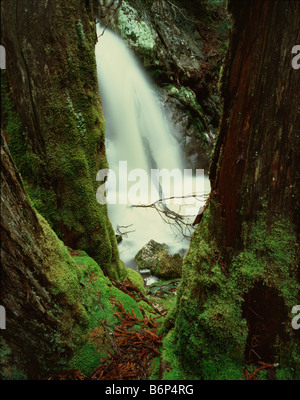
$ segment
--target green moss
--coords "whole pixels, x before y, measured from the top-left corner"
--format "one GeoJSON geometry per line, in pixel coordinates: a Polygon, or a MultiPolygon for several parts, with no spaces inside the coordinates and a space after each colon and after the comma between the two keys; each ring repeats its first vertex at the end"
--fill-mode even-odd
{"type": "Polygon", "coordinates": [[[38,215],[38,218],[43,230],[44,235],[42,240],[43,256],[46,265],[44,272],[53,286],[52,290],[54,295],[63,294],[67,294],[70,304],[78,305],[78,299],[80,292],[78,282],[80,274],[80,270],[79,269],[70,256],[64,244],[60,241],[42,216],[38,215]]]}
{"type": "Polygon", "coordinates": [[[159,376],[160,367],[161,359],[160,357],[154,357],[150,362],[150,373],[149,380],[157,380],[159,376]]]}
{"type": "MultiPolygon", "coordinates": [[[[176,352],[176,344],[175,340],[174,331],[170,331],[163,339],[163,346],[161,350],[161,360],[160,362],[166,365],[163,375],[160,379],[167,380],[184,380],[188,379],[189,380],[198,379],[198,377],[185,371],[178,358],[176,352]]],[[[156,375],[155,379],[159,378],[156,375]]]]}
{"type": "MultiPolygon", "coordinates": [[[[39,246],[42,250],[43,261],[41,262],[42,268],[39,272],[47,283],[47,290],[52,298],[47,313],[53,316],[58,323],[58,327],[47,338],[53,345],[53,351],[59,355],[56,361],[56,365],[51,365],[50,369],[46,361],[39,359],[39,355],[33,355],[38,358],[41,369],[45,376],[64,370],[75,368],[88,375],[97,367],[103,358],[109,355],[108,351],[113,352],[114,348],[112,333],[116,325],[120,324],[120,320],[115,314],[118,310],[115,302],[121,302],[126,312],[135,313],[137,318],[144,318],[139,307],[143,307],[150,312],[151,308],[147,303],[138,303],[131,297],[116,288],[104,274],[97,263],[83,251],[76,251],[66,248],[43,217],[37,214],[43,233],[39,235],[39,246]]],[[[136,273],[128,273],[138,285],[142,283],[136,273]]],[[[7,377],[9,373],[5,364],[3,373],[7,377]]],[[[3,348],[3,357],[7,358],[3,348]]],[[[11,374],[16,374],[12,370],[11,374]]]]}
{"type": "Polygon", "coordinates": [[[202,145],[209,151],[209,146],[207,137],[205,132],[209,131],[208,130],[208,125],[202,106],[198,103],[195,92],[188,87],[181,86],[178,88],[170,84],[166,84],[164,88],[165,96],[173,97],[177,99],[186,107],[186,111],[191,121],[191,127],[197,131],[197,139],[201,141],[202,145]]]}
{"type": "Polygon", "coordinates": [[[11,98],[9,85],[7,79],[7,75],[6,70],[1,69],[0,74],[1,72],[1,129],[8,134],[14,134],[16,135],[20,133],[21,129],[21,123],[19,117],[14,108],[14,105],[11,98]]]}
{"type": "Polygon", "coordinates": [[[74,260],[81,269],[81,281],[84,286],[83,290],[84,296],[83,301],[83,305],[89,309],[92,314],[90,318],[91,326],[93,327],[97,325],[97,320],[106,319],[106,325],[112,325],[116,323],[117,319],[113,314],[115,308],[111,303],[112,298],[117,298],[123,305],[126,310],[134,309],[138,317],[141,317],[142,315],[134,299],[117,289],[103,273],[99,268],[98,264],[86,254],[79,256],[74,256],[74,260]]]}
{"type": "Polygon", "coordinates": [[[299,284],[296,278],[299,258],[299,244],[297,240],[294,227],[290,222],[282,217],[275,220],[273,224],[269,227],[266,220],[266,216],[263,212],[259,219],[251,228],[251,233],[248,235],[249,227],[245,224],[243,228],[244,236],[244,250],[233,258],[232,267],[232,281],[242,286],[245,292],[252,285],[259,280],[263,280],[266,285],[277,289],[284,299],[287,306],[290,308],[296,303],[299,289],[299,284]]]}
{"type": "Polygon", "coordinates": [[[218,235],[218,229],[211,229],[210,225],[214,212],[214,204],[210,204],[204,215],[202,222],[192,237],[190,248],[184,260],[182,282],[178,290],[178,295],[175,307],[165,321],[165,330],[171,329],[173,341],[164,341],[164,354],[173,353],[187,372],[196,374],[200,379],[237,379],[242,377],[245,350],[248,334],[248,324],[243,312],[244,300],[247,293],[258,283],[271,288],[283,302],[286,315],[281,315],[285,339],[281,338],[281,344],[278,356],[281,360],[281,375],[288,376],[283,371],[293,369],[293,376],[299,372],[299,344],[292,329],[288,311],[294,305],[299,303],[299,284],[297,280],[297,268],[299,261],[299,248],[294,227],[282,217],[278,217],[271,225],[267,223],[266,216],[263,212],[252,226],[245,225],[243,230],[244,244],[243,250],[232,255],[230,265],[225,265],[218,235]],[[226,267],[228,276],[223,272],[226,267]]]}
{"type": "Polygon", "coordinates": [[[20,170],[24,171],[28,176],[29,172],[39,167],[39,157],[34,156],[30,157],[28,156],[29,146],[28,138],[25,130],[23,129],[21,121],[14,104],[12,98],[6,70],[1,70],[1,127],[6,137],[15,162],[20,170]]]}
{"type": "Polygon", "coordinates": [[[230,353],[224,355],[222,354],[219,358],[217,353],[213,359],[204,359],[202,362],[202,367],[203,373],[202,378],[205,380],[241,380],[243,377],[242,372],[244,368],[243,363],[238,360],[234,363],[234,359],[230,353]]]}
{"type": "MultiPolygon", "coordinates": [[[[65,369],[71,355],[82,343],[81,338],[88,328],[88,315],[82,304],[82,292],[79,282],[81,271],[68,252],[65,246],[57,237],[45,219],[36,213],[41,229],[36,235],[34,242],[28,237],[29,251],[36,255],[35,265],[39,266],[34,273],[35,277],[43,287],[43,297],[48,299],[46,310],[41,306],[40,312],[47,313],[46,323],[41,323],[38,334],[42,336],[41,345],[42,352],[35,351],[31,354],[27,354],[30,347],[32,327],[36,325],[34,321],[23,321],[30,327],[28,335],[24,335],[21,342],[23,347],[13,351],[20,359],[11,357],[12,368],[16,367],[17,372],[23,374],[22,368],[30,374],[34,373],[31,369],[31,364],[45,376],[58,370],[65,369]]],[[[30,289],[37,304],[35,307],[39,307],[39,300],[41,292],[31,285],[30,289]]],[[[40,315],[41,322],[44,318],[40,315]]],[[[30,303],[26,306],[30,308],[30,303]]],[[[25,252],[24,257],[28,256],[25,252]]]]}
{"type": "Polygon", "coordinates": [[[42,272],[49,283],[47,287],[55,301],[52,308],[47,312],[53,315],[55,319],[59,321],[60,327],[56,334],[49,339],[57,346],[61,346],[61,357],[57,361],[57,369],[66,367],[70,354],[82,346],[82,337],[89,327],[89,315],[83,303],[83,296],[80,284],[81,270],[71,257],[67,249],[64,245],[57,237],[43,217],[38,215],[38,218],[43,230],[43,233],[40,245],[43,250],[43,264],[44,268],[42,272]],[[66,347],[69,349],[67,359],[63,353],[66,347]]]}
{"type": "Polygon", "coordinates": [[[83,42],[85,39],[85,33],[83,27],[83,23],[82,25],[81,19],[78,19],[76,22],[76,28],[78,37],[78,41],[81,42],[83,42]]]}
{"type": "Polygon", "coordinates": [[[141,292],[141,293],[145,294],[145,288],[144,281],[141,275],[141,274],[134,270],[129,268],[127,268],[128,277],[131,282],[138,287],[141,292]]]}
{"type": "Polygon", "coordinates": [[[49,66],[53,72],[43,82],[42,100],[37,110],[39,123],[36,132],[28,131],[22,124],[13,103],[5,72],[1,71],[4,77],[1,83],[1,92],[4,100],[2,105],[3,117],[1,125],[8,137],[8,143],[11,153],[24,181],[27,190],[34,206],[49,223],[61,240],[72,248],[83,249],[91,256],[96,259],[101,268],[114,279],[122,280],[127,275],[124,264],[120,260],[115,235],[107,214],[107,207],[97,203],[96,194],[99,184],[96,180],[96,174],[100,169],[108,167],[105,153],[104,138],[105,125],[98,91],[95,56],[94,52],[95,26],[89,23],[86,14],[74,9],[74,5],[68,2],[57,4],[56,34],[67,37],[63,54],[59,42],[43,45],[49,66]]]}
{"type": "Polygon", "coordinates": [[[201,124],[205,124],[206,126],[205,120],[205,116],[203,110],[201,106],[198,102],[196,96],[196,95],[193,90],[192,90],[188,87],[180,86],[179,90],[177,87],[169,84],[165,87],[166,94],[174,97],[181,101],[184,105],[190,108],[198,117],[201,122],[201,124]]]}
{"type": "MultiPolygon", "coordinates": [[[[60,330],[56,332],[55,337],[48,338],[56,345],[61,346],[61,354],[66,346],[70,349],[73,354],[71,360],[62,356],[61,360],[58,360],[57,370],[75,368],[86,374],[91,373],[97,366],[101,358],[108,356],[108,350],[113,351],[111,335],[113,328],[121,322],[114,313],[118,310],[114,303],[115,299],[121,303],[125,310],[135,314],[138,318],[142,318],[142,314],[138,305],[134,299],[116,288],[104,274],[97,263],[83,251],[68,250],[58,238],[44,218],[37,215],[43,231],[40,241],[40,245],[43,250],[43,273],[49,284],[49,290],[55,300],[53,307],[49,311],[60,323],[60,330]]],[[[142,283],[135,274],[131,275],[138,284],[142,283]]]]}
{"type": "MultiPolygon", "coordinates": [[[[87,376],[99,366],[99,361],[103,356],[107,356],[107,352],[100,353],[97,349],[94,344],[90,342],[86,342],[76,353],[70,363],[70,368],[78,369],[87,376]]],[[[101,340],[101,337],[98,338],[101,340]]]]}
{"type": "Polygon", "coordinates": [[[10,348],[1,336],[0,339],[0,379],[3,380],[26,380],[27,376],[25,372],[21,370],[16,367],[16,361],[11,349],[10,348]]]}
{"type": "Polygon", "coordinates": [[[137,11],[133,8],[125,1],[123,1],[122,7],[119,12],[118,16],[117,25],[117,29],[121,36],[128,42],[129,46],[139,53],[144,58],[145,62],[145,66],[153,63],[153,58],[155,58],[157,47],[156,41],[157,37],[157,33],[151,29],[145,21],[141,20],[140,16],[137,11]]]}
{"type": "MultiPolygon", "coordinates": [[[[131,313],[134,311],[137,318],[142,318],[142,314],[139,305],[144,306],[140,303],[138,304],[134,299],[116,288],[100,269],[96,262],[92,259],[84,252],[80,251],[73,258],[80,270],[80,281],[82,289],[81,301],[86,311],[88,319],[88,332],[82,335],[83,346],[79,346],[70,363],[70,367],[78,369],[87,374],[91,373],[99,363],[100,359],[108,356],[108,349],[111,353],[114,349],[112,345],[112,334],[114,327],[118,325],[120,321],[114,313],[118,311],[114,303],[117,299],[122,304],[125,310],[131,313]]],[[[131,277],[135,276],[135,282],[139,281],[135,275],[130,273],[131,277]]]]}

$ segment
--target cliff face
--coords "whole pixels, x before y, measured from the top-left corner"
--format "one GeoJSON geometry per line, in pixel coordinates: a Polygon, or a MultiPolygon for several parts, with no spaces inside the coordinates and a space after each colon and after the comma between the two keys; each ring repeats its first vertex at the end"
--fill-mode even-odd
{"type": "MultiPolygon", "coordinates": [[[[213,142],[221,113],[220,102],[220,94],[218,90],[218,79],[223,57],[227,46],[228,30],[231,22],[225,7],[225,2],[214,5],[197,1],[187,1],[183,2],[162,0],[150,1],[129,1],[124,1],[111,25],[113,30],[123,37],[130,48],[134,51],[157,85],[160,99],[166,111],[171,117],[178,131],[177,137],[184,151],[186,165],[190,167],[208,169],[213,142]]],[[[105,16],[105,6],[100,14],[105,16]]]]}
{"type": "Polygon", "coordinates": [[[106,207],[97,203],[95,194],[97,189],[96,175],[98,170],[107,167],[104,142],[104,121],[98,92],[94,48],[96,37],[92,5],[78,1],[66,1],[62,2],[53,0],[29,2],[2,1],[2,39],[7,55],[7,76],[3,72],[2,87],[3,102],[2,117],[2,128],[5,133],[9,147],[35,207],[47,220],[66,245],[76,249],[82,249],[95,258],[106,272],[117,279],[125,276],[124,268],[120,262],[115,237],[107,215],[106,207]]]}

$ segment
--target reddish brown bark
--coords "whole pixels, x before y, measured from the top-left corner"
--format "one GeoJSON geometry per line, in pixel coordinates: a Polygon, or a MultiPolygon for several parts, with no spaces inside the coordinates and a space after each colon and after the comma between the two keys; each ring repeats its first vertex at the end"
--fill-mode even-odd
{"type": "MultiPolygon", "coordinates": [[[[223,115],[220,124],[220,130],[210,170],[212,192],[201,222],[192,239],[190,249],[183,262],[183,280],[178,298],[174,329],[177,348],[183,364],[193,370],[198,368],[199,375],[213,379],[238,379],[233,370],[240,372],[242,363],[256,363],[279,364],[278,379],[296,379],[299,375],[299,334],[291,325],[291,307],[299,302],[299,284],[297,280],[300,259],[297,238],[299,231],[299,210],[300,114],[299,102],[300,84],[300,72],[292,68],[292,47],[300,41],[300,2],[292,1],[249,0],[245,1],[229,0],[228,5],[233,18],[233,25],[222,78],[223,115]]],[[[273,379],[277,379],[275,370],[269,370],[273,375],[273,379]]]]}
{"type": "Polygon", "coordinates": [[[231,0],[228,6],[234,18],[231,44],[224,69],[223,81],[224,111],[214,160],[212,164],[210,176],[220,202],[221,215],[225,220],[226,246],[235,246],[239,241],[239,235],[242,221],[249,221],[254,219],[264,203],[273,216],[277,212],[289,216],[299,226],[299,176],[298,169],[300,158],[300,113],[299,109],[300,73],[291,67],[292,47],[300,41],[299,19],[300,15],[300,3],[296,1],[255,1],[241,1],[231,0]]]}

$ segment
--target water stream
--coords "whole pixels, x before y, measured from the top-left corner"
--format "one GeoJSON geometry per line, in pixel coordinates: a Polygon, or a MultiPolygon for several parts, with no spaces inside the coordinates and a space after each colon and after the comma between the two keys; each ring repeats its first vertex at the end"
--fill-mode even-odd
{"type": "MultiPolygon", "coordinates": [[[[108,214],[115,230],[129,233],[122,235],[123,241],[119,244],[120,256],[127,266],[136,269],[134,258],[135,254],[151,239],[168,245],[172,254],[181,250],[186,251],[189,245],[189,240],[179,235],[174,230],[170,224],[165,223],[156,210],[151,208],[135,208],[131,204],[149,204],[162,197],[169,197],[187,193],[186,187],[192,192],[195,187],[195,174],[184,174],[183,155],[180,147],[172,133],[173,126],[165,113],[154,86],[148,77],[137,59],[121,38],[107,29],[104,34],[100,37],[96,46],[96,56],[99,88],[105,120],[106,138],[106,152],[111,172],[108,177],[107,188],[108,214]],[[163,171],[163,169],[173,172],[178,178],[170,181],[170,185],[166,185],[153,174],[153,170],[163,171]]],[[[209,182],[207,177],[201,175],[197,179],[197,188],[207,193],[209,189],[209,182]]],[[[192,211],[194,215],[200,204],[193,199],[192,211]]],[[[172,209],[181,206],[170,203],[166,206],[172,209]]],[[[104,30],[98,26],[98,35],[104,30]]]]}

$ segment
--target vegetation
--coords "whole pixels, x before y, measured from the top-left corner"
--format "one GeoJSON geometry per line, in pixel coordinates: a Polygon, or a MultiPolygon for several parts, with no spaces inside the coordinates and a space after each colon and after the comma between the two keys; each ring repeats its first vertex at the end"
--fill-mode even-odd
{"type": "MultiPolygon", "coordinates": [[[[34,76],[34,90],[39,93],[39,99],[33,99],[28,107],[34,108],[34,114],[39,122],[33,123],[26,118],[26,112],[21,110],[25,103],[18,102],[22,95],[16,96],[14,91],[16,107],[12,100],[11,91],[4,76],[2,87],[3,100],[2,107],[3,111],[2,128],[6,134],[9,148],[24,181],[28,192],[35,208],[44,216],[61,239],[71,247],[85,250],[98,261],[102,268],[106,268],[106,273],[121,279],[126,276],[124,267],[120,261],[114,233],[107,215],[106,206],[97,204],[95,193],[98,184],[95,177],[99,170],[108,166],[104,146],[104,121],[98,89],[94,49],[96,33],[94,24],[90,22],[88,14],[78,6],[75,11],[70,1],[59,5],[56,1],[54,9],[54,17],[57,21],[56,32],[63,42],[56,41],[53,46],[51,35],[47,34],[50,28],[46,23],[44,27],[46,42],[42,42],[42,37],[37,38],[36,47],[24,48],[32,57],[30,73],[34,76]],[[38,69],[38,63],[45,59],[47,63],[44,70],[45,79],[41,81],[35,74],[38,69]]],[[[24,39],[30,43],[35,34],[31,31],[22,31],[24,39]]],[[[17,46],[12,48],[16,57],[20,57],[17,46]]],[[[16,40],[14,31],[11,35],[13,42],[16,40]]],[[[20,88],[26,89],[26,81],[30,75],[20,88]]],[[[11,34],[8,28],[7,35],[11,34]]]]}
{"type": "Polygon", "coordinates": [[[98,380],[131,379],[188,380],[300,380],[300,344],[298,332],[291,323],[292,309],[300,301],[299,192],[299,100],[290,93],[300,93],[300,73],[291,69],[287,53],[292,39],[300,40],[299,29],[300,3],[290,0],[252,2],[229,0],[227,11],[222,0],[192,1],[163,0],[155,1],[118,1],[113,12],[114,22],[108,12],[113,4],[107,1],[32,1],[32,5],[5,0],[2,7],[3,42],[7,49],[7,70],[1,70],[1,178],[3,188],[1,210],[1,303],[7,310],[7,326],[0,338],[0,379],[98,380]],[[135,256],[138,267],[148,269],[161,280],[146,287],[140,273],[126,267],[120,257],[114,230],[109,219],[106,205],[99,205],[96,200],[98,170],[108,167],[105,145],[105,124],[98,87],[94,48],[97,40],[95,17],[117,30],[136,53],[161,90],[164,106],[170,103],[183,113],[202,151],[210,160],[211,191],[199,223],[192,236],[189,249],[183,260],[179,254],[169,255],[167,246],[151,241],[135,256]]]}
{"type": "Polygon", "coordinates": [[[273,346],[279,346],[280,352],[274,362],[281,361],[280,375],[286,379],[297,379],[296,367],[299,363],[298,355],[294,351],[297,341],[290,322],[290,310],[297,301],[299,283],[294,279],[297,268],[298,241],[287,220],[278,220],[270,230],[266,225],[263,213],[252,229],[244,244],[243,251],[233,255],[230,266],[226,265],[209,228],[211,205],[206,211],[201,225],[192,238],[190,249],[184,260],[182,282],[179,288],[175,307],[170,313],[164,325],[170,339],[164,342],[164,354],[175,354],[180,360],[184,353],[183,364],[186,373],[195,374],[201,379],[238,379],[242,377],[240,372],[245,369],[244,360],[251,361],[257,360],[255,353],[262,351],[259,358],[271,351],[273,346]],[[249,291],[253,287],[267,293],[270,288],[276,288],[269,295],[273,304],[264,309],[261,304],[258,312],[265,324],[264,328],[269,334],[267,344],[253,346],[252,338],[257,332],[252,331],[255,321],[251,322],[245,312],[245,305],[249,291]],[[281,306],[285,311],[286,319],[281,327],[285,334],[285,340],[280,339],[279,343],[273,330],[278,329],[278,321],[281,306]],[[274,310],[274,303],[279,307],[274,310]]]}

